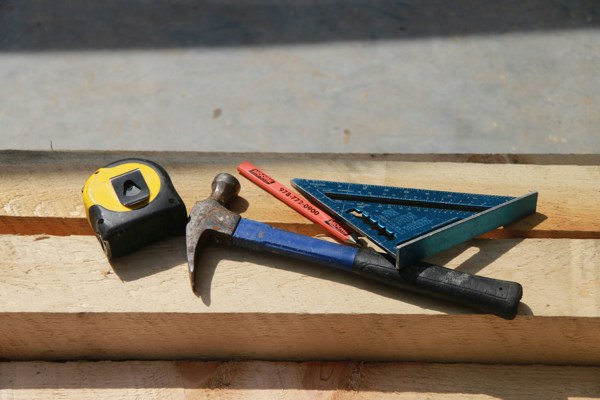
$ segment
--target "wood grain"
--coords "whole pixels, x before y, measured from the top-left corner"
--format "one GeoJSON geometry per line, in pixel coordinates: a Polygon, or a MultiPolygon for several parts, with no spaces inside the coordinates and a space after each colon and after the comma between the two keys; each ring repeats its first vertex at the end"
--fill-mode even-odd
{"type": "MultiPolygon", "coordinates": [[[[188,207],[207,196],[214,174],[224,171],[234,173],[236,165],[248,158],[282,182],[298,177],[518,196],[532,190],[540,191],[538,214],[431,258],[432,262],[473,273],[520,282],[524,287],[523,304],[514,322],[474,313],[467,309],[295,261],[233,249],[210,247],[203,256],[198,294],[190,291],[182,236],[172,238],[109,264],[86,224],[81,196],[82,184],[97,167],[134,154],[118,153],[37,153],[0,151],[0,260],[0,357],[11,359],[103,359],[250,358],[289,360],[345,359],[499,363],[600,364],[600,224],[598,203],[600,168],[593,157],[584,159],[581,165],[552,165],[553,157],[538,165],[510,164],[528,160],[501,156],[481,156],[469,159],[440,156],[436,161],[388,156],[153,153],[135,154],[158,162],[167,169],[188,207]]],[[[242,178],[242,195],[230,207],[248,217],[311,236],[324,236],[324,232],[242,178]]]]}
{"type": "Polygon", "coordinates": [[[69,362],[65,363],[27,362],[0,363],[0,398],[27,399],[42,397],[49,399],[79,399],[83,398],[110,399],[130,398],[187,400],[208,398],[237,399],[291,398],[296,399],[461,399],[543,399],[552,400],[600,398],[600,367],[544,366],[513,366],[462,364],[385,363],[357,362],[308,362],[296,363],[286,362],[238,361],[188,362],[184,361],[126,362],[105,362],[69,362]]]}
{"type": "MultiPolygon", "coordinates": [[[[263,155],[231,154],[146,153],[134,155],[153,159],[168,170],[178,191],[190,209],[196,201],[207,198],[211,180],[219,172],[229,172],[236,175],[236,166],[247,158],[284,183],[295,177],[299,177],[456,191],[517,196],[535,190],[539,192],[538,213],[488,237],[513,237],[600,238],[600,221],[597,217],[600,189],[593,183],[600,181],[600,167],[596,165],[532,165],[397,161],[386,157],[358,157],[319,155],[263,155]]],[[[8,152],[0,152],[0,233],[19,234],[63,234],[85,232],[84,210],[81,198],[81,189],[85,181],[94,170],[108,163],[135,154],[121,153],[50,153],[8,152]],[[16,220],[12,217],[35,217],[58,218],[57,220],[16,220]],[[65,217],[78,220],[65,222],[65,217]]],[[[231,207],[248,218],[307,231],[302,225],[313,226],[309,222],[257,187],[241,178],[243,187],[240,198],[231,207]]],[[[314,234],[323,232],[314,228],[307,229],[314,234]]]]}
{"type": "Polygon", "coordinates": [[[401,292],[348,275],[279,257],[216,247],[208,250],[202,260],[199,292],[195,296],[190,289],[186,270],[183,238],[173,238],[109,264],[94,237],[16,236],[0,236],[2,279],[0,283],[0,357],[12,359],[164,359],[196,357],[282,359],[348,359],[574,364],[600,364],[600,294],[599,241],[570,239],[478,240],[439,255],[431,260],[463,271],[522,282],[525,294],[519,316],[513,322],[473,313],[469,310],[417,295],[401,292]]]}

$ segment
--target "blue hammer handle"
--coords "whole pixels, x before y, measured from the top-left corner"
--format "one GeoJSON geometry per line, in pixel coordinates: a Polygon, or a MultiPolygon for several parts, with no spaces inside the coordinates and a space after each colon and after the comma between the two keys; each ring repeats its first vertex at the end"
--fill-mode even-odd
{"type": "Polygon", "coordinates": [[[396,287],[436,297],[467,306],[508,319],[515,317],[522,294],[522,287],[519,283],[488,278],[461,272],[424,262],[420,262],[398,270],[386,256],[368,249],[360,249],[328,242],[272,227],[260,222],[241,218],[232,236],[232,245],[256,251],[264,251],[318,264],[352,273],[396,287]]]}

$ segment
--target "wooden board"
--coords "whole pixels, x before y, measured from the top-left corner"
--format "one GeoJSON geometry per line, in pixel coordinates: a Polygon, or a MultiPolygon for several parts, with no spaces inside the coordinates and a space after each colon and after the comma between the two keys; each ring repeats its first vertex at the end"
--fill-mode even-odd
{"type": "Polygon", "coordinates": [[[94,237],[86,236],[57,237],[0,235],[3,277],[0,283],[0,355],[12,359],[117,359],[210,357],[278,359],[359,359],[564,364],[594,364],[600,362],[600,306],[598,257],[600,253],[600,241],[569,239],[479,240],[431,259],[453,268],[521,282],[525,293],[519,316],[511,322],[493,316],[473,314],[470,310],[421,296],[398,291],[348,275],[282,258],[234,249],[212,248],[204,255],[198,295],[192,294],[187,277],[183,238],[173,238],[110,264],[104,257],[94,237]]]}
{"type": "MultiPolygon", "coordinates": [[[[531,165],[436,162],[431,163],[395,161],[376,157],[354,159],[348,156],[300,155],[280,155],[146,153],[137,155],[159,162],[169,172],[178,191],[189,209],[195,202],[208,196],[212,179],[218,172],[229,172],[236,175],[236,166],[247,158],[282,182],[298,177],[491,194],[519,196],[533,190],[539,191],[538,213],[489,237],[545,237],[600,238],[600,220],[597,216],[599,189],[595,182],[600,181],[600,168],[596,165],[531,165]]],[[[50,153],[0,152],[0,233],[27,234],[44,233],[58,235],[91,234],[84,219],[85,212],[81,198],[81,187],[94,170],[110,162],[133,155],[124,153],[50,153]]],[[[243,186],[240,199],[232,204],[232,208],[246,217],[311,234],[324,232],[251,183],[240,177],[243,186]]]]}
{"type": "MultiPolygon", "coordinates": [[[[430,261],[468,272],[521,282],[525,292],[519,316],[511,322],[420,296],[398,292],[385,286],[299,262],[232,249],[210,248],[203,257],[198,294],[190,292],[182,236],[170,239],[109,264],[86,224],[80,190],[85,180],[98,167],[127,155],[120,153],[36,153],[0,152],[0,271],[0,357],[8,359],[161,359],[211,357],[277,359],[351,359],[494,363],[600,364],[600,222],[598,204],[600,169],[597,165],[528,165],[401,161],[387,157],[256,155],[249,159],[283,182],[294,176],[483,193],[519,195],[531,190],[540,191],[539,213],[518,223],[474,241],[433,257],[430,261]]],[[[220,171],[232,172],[248,155],[224,154],[155,154],[142,154],[166,167],[188,207],[207,196],[212,177],[220,171]]],[[[321,236],[324,232],[242,178],[242,196],[231,207],[245,216],[298,232],[321,236]]]]}
{"type": "Polygon", "coordinates": [[[209,398],[230,399],[262,399],[266,398],[291,399],[459,399],[540,399],[551,400],[600,398],[600,367],[542,366],[510,366],[463,364],[332,362],[275,363],[271,362],[205,362],[79,362],[57,363],[36,362],[0,363],[0,397],[14,400],[35,398],[56,399],[72,399],[93,398],[99,400],[128,398],[188,400],[209,398]]]}

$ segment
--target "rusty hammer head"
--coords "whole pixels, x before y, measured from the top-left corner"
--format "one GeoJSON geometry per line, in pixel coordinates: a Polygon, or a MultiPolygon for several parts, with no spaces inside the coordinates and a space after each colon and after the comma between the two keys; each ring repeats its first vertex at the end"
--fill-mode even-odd
{"type": "Polygon", "coordinates": [[[225,204],[240,193],[240,182],[233,176],[227,173],[219,173],[212,182],[212,193],[208,198],[195,204],[190,213],[190,217],[186,229],[186,239],[188,268],[191,286],[195,291],[195,267],[205,246],[209,243],[220,243],[229,244],[240,219],[239,215],[227,209],[225,204]]]}

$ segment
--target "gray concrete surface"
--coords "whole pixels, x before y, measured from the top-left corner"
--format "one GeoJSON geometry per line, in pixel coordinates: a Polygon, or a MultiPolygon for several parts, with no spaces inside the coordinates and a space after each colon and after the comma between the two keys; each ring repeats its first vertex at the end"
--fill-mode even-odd
{"type": "Polygon", "coordinates": [[[0,0],[0,149],[72,149],[396,153],[600,153],[600,1],[481,1],[303,0],[179,0],[20,0],[0,0]]]}

